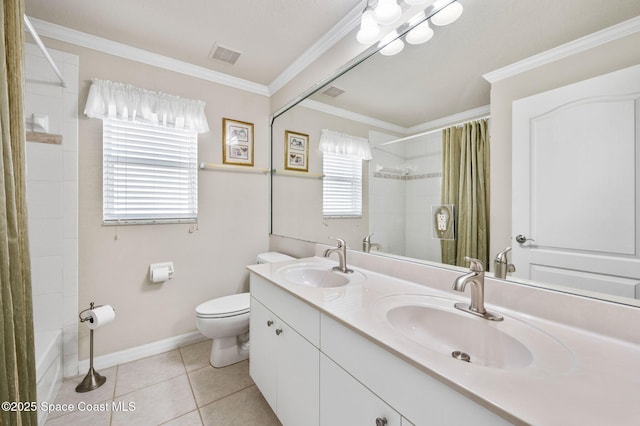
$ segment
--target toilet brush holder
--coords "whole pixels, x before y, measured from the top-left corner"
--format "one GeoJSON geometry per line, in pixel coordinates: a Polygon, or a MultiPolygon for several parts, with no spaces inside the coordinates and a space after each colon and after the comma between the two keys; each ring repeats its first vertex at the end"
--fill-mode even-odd
{"type": "MultiPolygon", "coordinates": [[[[89,371],[80,384],[76,386],[75,391],[79,393],[87,392],[96,389],[101,386],[106,382],[106,378],[98,373],[93,366],[93,356],[94,330],[90,328],[90,362],[89,371]]],[[[93,320],[90,316],[83,317],[82,315],[86,312],[92,310],[96,307],[92,301],[90,304],[90,308],[81,311],[79,315],[80,319],[80,322],[93,321],[93,320]]]]}

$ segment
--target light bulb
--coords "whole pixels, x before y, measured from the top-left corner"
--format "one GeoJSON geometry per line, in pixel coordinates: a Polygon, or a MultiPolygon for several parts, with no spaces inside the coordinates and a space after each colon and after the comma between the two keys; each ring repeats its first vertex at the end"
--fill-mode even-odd
{"type": "Polygon", "coordinates": [[[424,43],[431,39],[434,33],[427,22],[423,22],[410,30],[406,36],[406,41],[410,44],[419,44],[424,43]]]}
{"type": "Polygon", "coordinates": [[[433,16],[430,19],[433,24],[439,26],[444,26],[452,23],[459,18],[463,11],[463,7],[459,2],[455,2],[450,4],[433,16]]]}
{"type": "Polygon", "coordinates": [[[377,5],[374,10],[374,15],[377,22],[382,25],[388,25],[393,23],[400,17],[402,12],[401,8],[395,0],[379,0],[377,5]]]}
{"type": "Polygon", "coordinates": [[[384,46],[380,51],[381,54],[387,56],[391,56],[396,54],[402,51],[404,47],[404,43],[401,39],[397,38],[398,34],[395,30],[381,40],[378,46],[380,47],[384,46]]]}
{"type": "Polygon", "coordinates": [[[357,41],[363,44],[369,44],[374,42],[377,38],[380,32],[380,27],[374,18],[374,14],[372,8],[367,8],[363,13],[361,21],[361,26],[356,36],[357,41]]]}

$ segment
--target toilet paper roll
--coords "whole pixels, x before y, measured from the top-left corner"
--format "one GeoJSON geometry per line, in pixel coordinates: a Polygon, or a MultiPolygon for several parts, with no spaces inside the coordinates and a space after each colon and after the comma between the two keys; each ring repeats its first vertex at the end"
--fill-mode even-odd
{"type": "Polygon", "coordinates": [[[115,312],[111,305],[104,305],[87,311],[86,316],[87,320],[85,322],[89,329],[95,329],[109,323],[115,319],[115,312]]]}
{"type": "Polygon", "coordinates": [[[163,267],[158,267],[151,269],[151,281],[155,283],[167,281],[170,277],[170,269],[167,265],[163,267]]]}

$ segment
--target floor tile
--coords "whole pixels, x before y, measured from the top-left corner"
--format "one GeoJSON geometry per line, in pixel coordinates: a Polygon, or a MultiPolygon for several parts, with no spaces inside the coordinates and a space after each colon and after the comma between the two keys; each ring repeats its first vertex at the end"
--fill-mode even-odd
{"type": "Polygon", "coordinates": [[[126,425],[157,425],[179,417],[196,409],[194,398],[186,374],[174,378],[116,398],[113,403],[122,403],[126,406],[131,403],[135,403],[135,410],[125,411],[113,411],[111,426],[126,425]]]}
{"type": "Polygon", "coordinates": [[[189,377],[196,400],[199,407],[222,398],[254,384],[249,375],[248,361],[243,361],[233,365],[219,369],[211,367],[206,367],[189,373],[189,377]]]}
{"type": "Polygon", "coordinates": [[[44,426],[71,426],[69,425],[78,426],[110,426],[111,411],[74,411],[74,412],[57,417],[52,419],[48,418],[44,426]]]}
{"type": "Polygon", "coordinates": [[[174,350],[120,365],[118,369],[115,395],[120,396],[175,377],[185,373],[184,366],[180,355],[179,350],[174,350]]]}
{"type": "MultiPolygon", "coordinates": [[[[79,393],[75,391],[76,386],[83,380],[86,374],[69,379],[63,382],[54,402],[54,404],[72,404],[75,408],[79,407],[78,403],[89,404],[98,403],[106,401],[111,401],[114,395],[114,391],[116,380],[116,376],[117,366],[97,372],[107,379],[105,383],[98,388],[88,392],[79,393]]],[[[68,413],[64,411],[59,411],[51,410],[48,416],[49,420],[68,413]]]]}
{"type": "Polygon", "coordinates": [[[201,418],[199,412],[195,410],[166,423],[163,423],[162,426],[202,426],[201,418]]]}
{"type": "Polygon", "coordinates": [[[200,408],[201,415],[205,425],[220,426],[220,425],[231,426],[262,425],[260,426],[281,425],[277,418],[255,385],[227,397],[200,408]]]}
{"type": "Polygon", "coordinates": [[[212,340],[210,339],[201,342],[180,348],[180,352],[187,372],[196,370],[210,365],[209,361],[212,347],[212,340]]]}

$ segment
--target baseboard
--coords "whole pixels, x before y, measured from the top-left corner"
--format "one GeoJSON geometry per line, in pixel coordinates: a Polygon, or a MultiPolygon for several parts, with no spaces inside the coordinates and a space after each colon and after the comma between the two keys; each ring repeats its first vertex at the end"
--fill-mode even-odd
{"type": "MultiPolygon", "coordinates": [[[[172,350],[208,339],[199,332],[195,331],[143,345],[101,356],[95,357],[93,363],[95,369],[104,369],[172,350]]],[[[80,375],[89,370],[89,359],[79,361],[79,367],[80,375]]]]}

